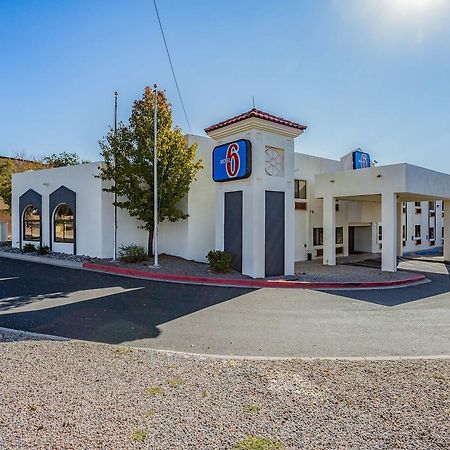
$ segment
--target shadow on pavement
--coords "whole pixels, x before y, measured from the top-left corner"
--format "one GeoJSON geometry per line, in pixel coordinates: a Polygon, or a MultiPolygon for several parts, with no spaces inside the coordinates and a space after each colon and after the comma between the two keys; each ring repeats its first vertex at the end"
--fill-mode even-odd
{"type": "MultiPolygon", "coordinates": [[[[431,282],[409,287],[396,288],[392,289],[368,290],[346,290],[338,291],[338,294],[351,299],[364,301],[385,306],[396,306],[450,292],[450,286],[449,267],[443,263],[431,262],[414,258],[399,258],[399,270],[416,274],[423,274],[431,282]]],[[[360,267],[381,268],[381,256],[376,256],[356,262],[346,263],[344,264],[360,267]]],[[[335,295],[336,291],[326,291],[335,295]]]]}
{"type": "Polygon", "coordinates": [[[163,283],[127,278],[25,262],[0,259],[0,278],[9,277],[12,273],[19,278],[0,282],[0,323],[0,327],[18,329],[47,334],[114,344],[146,338],[154,338],[160,334],[159,325],[250,292],[250,289],[212,287],[163,283]],[[117,288],[119,286],[129,292],[116,292],[90,299],[33,311],[13,312],[15,308],[36,304],[45,299],[60,301],[65,297],[76,295],[78,290],[117,288]]]}
{"type": "Polygon", "coordinates": [[[450,279],[449,275],[441,274],[437,274],[425,273],[426,277],[430,282],[408,287],[394,288],[371,290],[352,290],[328,291],[328,293],[341,296],[352,299],[390,307],[425,299],[431,297],[450,292],[450,279]]]}

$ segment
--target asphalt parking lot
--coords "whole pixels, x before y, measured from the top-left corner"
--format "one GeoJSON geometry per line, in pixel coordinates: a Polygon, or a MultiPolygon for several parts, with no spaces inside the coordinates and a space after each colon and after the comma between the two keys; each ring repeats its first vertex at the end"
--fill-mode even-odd
{"type": "Polygon", "coordinates": [[[394,356],[436,356],[450,353],[450,277],[445,273],[427,275],[433,282],[418,286],[398,289],[323,292],[289,289],[262,289],[256,290],[161,283],[0,258],[0,327],[5,327],[92,341],[207,354],[254,356],[305,356],[309,357],[394,356]]]}

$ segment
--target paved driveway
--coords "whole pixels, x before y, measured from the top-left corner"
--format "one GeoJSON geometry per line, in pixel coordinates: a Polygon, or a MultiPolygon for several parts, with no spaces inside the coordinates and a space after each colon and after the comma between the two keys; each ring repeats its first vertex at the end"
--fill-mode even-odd
{"type": "Polygon", "coordinates": [[[272,289],[253,290],[160,283],[0,258],[0,326],[103,342],[202,353],[230,355],[279,356],[356,356],[433,355],[450,354],[450,277],[446,274],[428,274],[434,282],[414,287],[382,290],[321,292],[308,290],[272,289]]]}

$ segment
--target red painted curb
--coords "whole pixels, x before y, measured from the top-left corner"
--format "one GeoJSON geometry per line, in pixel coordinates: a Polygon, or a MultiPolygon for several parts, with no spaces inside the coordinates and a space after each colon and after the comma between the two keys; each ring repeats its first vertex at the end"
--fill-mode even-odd
{"type": "Polygon", "coordinates": [[[82,266],[84,269],[107,273],[136,277],[147,278],[152,280],[193,284],[235,287],[260,288],[289,288],[312,289],[337,289],[370,288],[404,286],[427,280],[424,275],[418,275],[401,280],[368,282],[318,282],[275,280],[241,279],[228,279],[208,277],[202,277],[181,275],[162,273],[153,273],[137,270],[84,262],[82,266]]]}

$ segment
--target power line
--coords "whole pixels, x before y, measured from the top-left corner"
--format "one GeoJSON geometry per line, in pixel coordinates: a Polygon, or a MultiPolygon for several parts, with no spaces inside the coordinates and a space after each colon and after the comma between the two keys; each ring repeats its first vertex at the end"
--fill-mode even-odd
{"type": "Polygon", "coordinates": [[[181,92],[178,84],[173,65],[169,51],[163,28],[162,24],[157,7],[156,0],[153,0],[154,5],[161,32],[165,47],[170,66],[175,83],[176,87],[180,100],[185,117],[189,130],[192,133],[191,125],[190,124],[184,104],[181,94],[181,92]]]}

